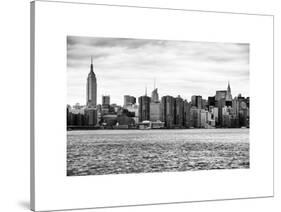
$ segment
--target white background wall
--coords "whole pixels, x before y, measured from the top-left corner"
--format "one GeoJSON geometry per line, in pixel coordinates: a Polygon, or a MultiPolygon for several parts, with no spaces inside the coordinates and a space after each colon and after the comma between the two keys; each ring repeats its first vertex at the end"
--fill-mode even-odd
{"type": "MultiPolygon", "coordinates": [[[[0,211],[8,212],[11,211],[15,212],[28,211],[29,203],[29,0],[10,0],[0,2],[0,70],[1,75],[0,80],[0,156],[0,211]]],[[[281,83],[277,82],[281,80],[280,75],[280,63],[281,15],[281,6],[278,5],[279,0],[261,0],[257,1],[243,0],[196,0],[192,1],[186,0],[146,0],[140,1],[134,0],[87,0],[91,2],[151,6],[220,11],[274,14],[275,16],[275,111],[275,197],[266,199],[237,200],[178,204],[173,205],[149,206],[109,209],[102,209],[96,210],[101,212],[106,211],[126,211],[130,212],[145,211],[193,211],[197,212],[202,211],[261,211],[281,211],[281,172],[280,155],[281,146],[279,142],[281,137],[280,124],[280,95],[281,83]]],[[[94,210],[83,210],[86,211],[96,211],[94,210]]]]}

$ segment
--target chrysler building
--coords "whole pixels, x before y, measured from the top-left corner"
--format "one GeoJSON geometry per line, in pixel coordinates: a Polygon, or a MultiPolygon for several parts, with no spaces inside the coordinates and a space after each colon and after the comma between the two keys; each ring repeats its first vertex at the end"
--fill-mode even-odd
{"type": "Polygon", "coordinates": [[[228,85],[226,95],[226,101],[232,101],[232,96],[231,91],[230,84],[228,81],[228,85]]]}

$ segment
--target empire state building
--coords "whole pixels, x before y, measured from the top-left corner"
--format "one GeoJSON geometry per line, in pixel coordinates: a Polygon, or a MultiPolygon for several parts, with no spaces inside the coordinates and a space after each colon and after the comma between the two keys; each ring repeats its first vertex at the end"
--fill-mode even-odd
{"type": "Polygon", "coordinates": [[[91,56],[91,58],[90,73],[88,74],[87,81],[87,101],[86,99],[87,104],[86,104],[88,108],[92,108],[96,107],[97,101],[97,85],[96,78],[95,74],[93,70],[93,60],[91,56]]]}

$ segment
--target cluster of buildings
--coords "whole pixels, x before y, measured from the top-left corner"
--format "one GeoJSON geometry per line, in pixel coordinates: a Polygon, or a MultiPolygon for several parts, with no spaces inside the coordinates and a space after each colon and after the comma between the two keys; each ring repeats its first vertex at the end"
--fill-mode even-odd
{"type": "Polygon", "coordinates": [[[158,88],[154,88],[150,96],[146,94],[137,98],[129,95],[125,95],[123,105],[111,104],[109,95],[102,95],[102,104],[97,104],[97,80],[93,68],[93,64],[91,60],[90,72],[87,79],[87,94],[86,105],[81,105],[77,104],[73,106],[67,105],[67,129],[78,128],[125,129],[146,129],[165,128],[169,129],[180,128],[234,128],[249,127],[249,117],[250,99],[239,95],[233,98],[231,92],[230,84],[228,83],[227,89],[216,91],[215,95],[204,99],[199,95],[193,95],[190,102],[184,99],[179,96],[175,97],[167,95],[160,98],[158,92],[158,88]]]}

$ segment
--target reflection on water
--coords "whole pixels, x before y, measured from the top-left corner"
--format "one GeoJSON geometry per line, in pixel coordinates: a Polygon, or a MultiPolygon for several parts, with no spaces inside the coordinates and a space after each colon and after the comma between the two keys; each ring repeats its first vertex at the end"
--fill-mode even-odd
{"type": "Polygon", "coordinates": [[[177,171],[198,170],[221,169],[249,168],[249,129],[188,129],[184,130],[104,130],[82,131],[67,131],[67,176],[96,175],[128,173],[160,172],[169,171],[177,171]]]}

